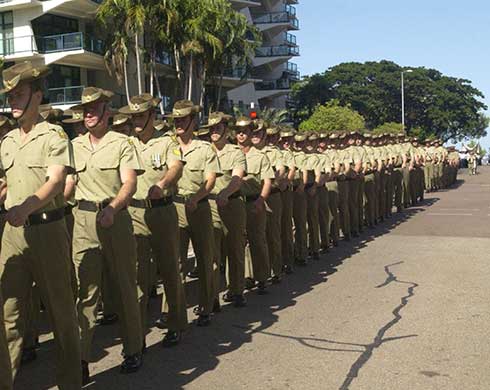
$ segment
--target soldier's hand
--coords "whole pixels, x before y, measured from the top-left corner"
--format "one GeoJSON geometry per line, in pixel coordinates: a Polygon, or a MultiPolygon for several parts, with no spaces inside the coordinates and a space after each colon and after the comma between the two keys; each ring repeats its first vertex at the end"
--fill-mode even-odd
{"type": "Polygon", "coordinates": [[[18,227],[23,226],[26,222],[28,217],[28,213],[22,205],[18,205],[20,206],[15,206],[9,209],[6,215],[6,219],[10,225],[14,227],[18,227]]]}
{"type": "Polygon", "coordinates": [[[104,228],[108,228],[112,226],[114,222],[114,218],[115,212],[114,208],[112,206],[108,206],[98,213],[97,220],[102,227],[104,228]]]}
{"type": "Polygon", "coordinates": [[[162,188],[157,185],[152,185],[154,186],[151,186],[148,192],[148,198],[153,200],[155,199],[159,199],[163,198],[163,192],[162,188]]]}
{"type": "Polygon", "coordinates": [[[193,212],[197,209],[197,202],[192,198],[186,202],[185,206],[188,212],[192,213],[193,212]]]}
{"type": "Polygon", "coordinates": [[[219,194],[216,199],[217,206],[220,208],[221,208],[225,207],[228,203],[229,201],[228,197],[222,194],[219,194]]]}
{"type": "Polygon", "coordinates": [[[255,213],[258,214],[262,212],[264,210],[265,206],[265,200],[264,198],[260,196],[255,202],[255,213]]]}

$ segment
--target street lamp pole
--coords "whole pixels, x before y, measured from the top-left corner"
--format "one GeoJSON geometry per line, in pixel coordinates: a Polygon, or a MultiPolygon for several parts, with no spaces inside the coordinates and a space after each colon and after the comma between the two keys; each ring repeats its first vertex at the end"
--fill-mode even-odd
{"type": "Polygon", "coordinates": [[[402,128],[404,132],[405,130],[405,110],[404,91],[404,73],[410,73],[414,71],[410,69],[401,72],[401,96],[402,116],[402,128]]]}

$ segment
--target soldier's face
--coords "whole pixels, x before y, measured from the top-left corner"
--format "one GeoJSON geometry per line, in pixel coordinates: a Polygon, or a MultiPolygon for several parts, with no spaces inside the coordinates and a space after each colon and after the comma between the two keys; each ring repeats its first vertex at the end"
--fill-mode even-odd
{"type": "Polygon", "coordinates": [[[264,137],[264,130],[260,130],[260,131],[253,132],[251,139],[253,145],[260,145],[264,137]]]}
{"type": "Polygon", "coordinates": [[[245,145],[249,143],[250,141],[251,134],[251,130],[248,128],[239,128],[241,129],[237,130],[236,136],[237,142],[241,145],[245,145]]]}
{"type": "Polygon", "coordinates": [[[306,150],[310,152],[316,150],[317,145],[317,141],[308,141],[306,144],[306,150]]]}
{"type": "Polygon", "coordinates": [[[217,142],[221,139],[225,132],[225,125],[222,123],[220,123],[216,125],[211,127],[210,130],[210,138],[212,142],[217,142]]]}
{"type": "Polygon", "coordinates": [[[274,146],[278,144],[279,139],[279,135],[277,134],[273,135],[268,135],[267,138],[267,144],[270,146],[274,146]]]}
{"type": "Polygon", "coordinates": [[[356,141],[355,140],[354,138],[349,138],[347,142],[348,145],[354,145],[356,141]]]}
{"type": "Polygon", "coordinates": [[[137,134],[145,130],[145,127],[149,127],[147,126],[153,127],[153,121],[151,117],[153,115],[151,111],[149,110],[145,112],[132,115],[132,121],[134,130],[137,134]]]}
{"type": "Polygon", "coordinates": [[[31,85],[27,83],[20,83],[17,87],[8,93],[8,102],[11,108],[11,112],[14,119],[19,118],[23,116],[25,111],[32,107],[36,108],[40,103],[42,99],[42,93],[39,91],[33,93],[31,98],[31,85]],[[36,102],[38,104],[29,104],[36,102]]]}
{"type": "Polygon", "coordinates": [[[98,101],[88,105],[84,109],[84,123],[86,128],[90,129],[102,122],[104,117],[108,114],[106,108],[106,103],[98,101]]]}
{"type": "Polygon", "coordinates": [[[355,141],[355,142],[357,146],[361,146],[363,142],[363,140],[359,138],[358,137],[355,141]]]}
{"type": "Polygon", "coordinates": [[[282,149],[289,149],[291,145],[289,137],[285,137],[280,139],[280,145],[282,149]]]}
{"type": "Polygon", "coordinates": [[[178,136],[185,134],[189,129],[193,129],[192,123],[194,119],[191,115],[181,118],[175,118],[174,121],[176,132],[178,136]]]}

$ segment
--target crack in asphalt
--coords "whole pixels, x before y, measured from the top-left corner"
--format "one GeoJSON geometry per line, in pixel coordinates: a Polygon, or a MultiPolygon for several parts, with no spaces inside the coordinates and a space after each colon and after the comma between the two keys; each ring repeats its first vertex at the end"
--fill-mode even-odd
{"type": "Polygon", "coordinates": [[[338,390],[348,390],[354,379],[357,378],[360,370],[368,361],[371,357],[375,349],[379,348],[383,343],[399,338],[383,338],[387,331],[399,322],[403,318],[400,314],[401,310],[407,305],[410,298],[414,296],[414,289],[420,285],[414,282],[399,280],[395,274],[389,268],[401,264],[404,262],[402,261],[386,265],[384,268],[388,276],[385,282],[375,287],[378,288],[382,288],[392,283],[406,284],[410,286],[407,291],[407,295],[403,296],[400,303],[392,312],[395,317],[378,330],[377,334],[372,343],[365,346],[365,350],[352,365],[344,381],[338,390]]]}

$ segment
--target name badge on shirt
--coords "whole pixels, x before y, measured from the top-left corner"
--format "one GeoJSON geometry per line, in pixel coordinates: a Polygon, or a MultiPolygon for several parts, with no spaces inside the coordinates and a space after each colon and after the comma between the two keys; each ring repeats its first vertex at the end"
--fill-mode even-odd
{"type": "Polygon", "coordinates": [[[158,169],[162,168],[162,164],[161,161],[160,154],[153,154],[151,157],[152,164],[153,168],[158,169]]]}

